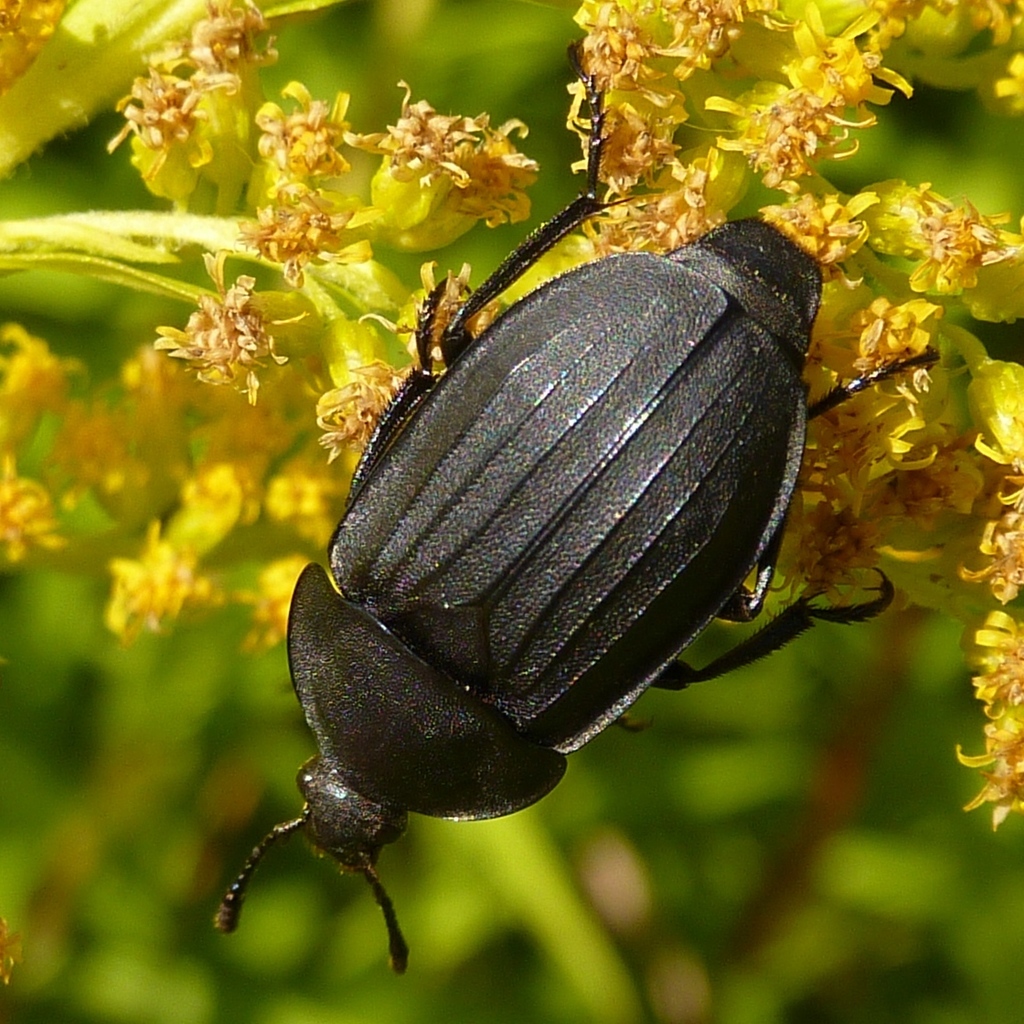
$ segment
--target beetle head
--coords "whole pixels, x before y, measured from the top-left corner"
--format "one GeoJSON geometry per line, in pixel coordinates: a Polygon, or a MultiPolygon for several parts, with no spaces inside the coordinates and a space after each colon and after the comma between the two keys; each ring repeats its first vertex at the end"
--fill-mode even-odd
{"type": "Polygon", "coordinates": [[[298,774],[297,783],[307,804],[306,833],[315,846],[331,855],[347,870],[362,871],[365,864],[374,863],[381,847],[398,839],[406,828],[406,814],[366,798],[357,792],[338,770],[321,757],[315,757],[303,765],[298,774]]]}
{"type": "Polygon", "coordinates": [[[321,757],[314,757],[299,770],[298,785],[307,801],[301,817],[275,826],[253,850],[236,879],[228,889],[215,916],[215,926],[224,933],[233,932],[237,927],[243,902],[251,876],[270,846],[303,828],[313,844],[339,861],[343,869],[360,873],[366,878],[383,913],[388,932],[391,967],[398,973],[405,972],[409,950],[400,930],[391,900],[379,879],[374,864],[381,847],[399,837],[405,829],[406,815],[361,796],[343,781],[336,769],[328,766],[321,757]]]}

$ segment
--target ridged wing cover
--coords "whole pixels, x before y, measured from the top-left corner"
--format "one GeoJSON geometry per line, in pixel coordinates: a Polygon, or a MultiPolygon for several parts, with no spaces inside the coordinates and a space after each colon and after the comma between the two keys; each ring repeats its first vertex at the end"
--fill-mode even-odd
{"type": "Polygon", "coordinates": [[[449,673],[535,741],[568,753],[617,717],[720,610],[748,574],[784,517],[795,483],[805,428],[804,393],[794,360],[782,354],[779,339],[748,317],[707,275],[715,260],[701,260],[696,269],[666,257],[635,253],[604,259],[566,274],[510,308],[439,381],[353,499],[330,545],[332,571],[345,598],[365,606],[431,665],[449,673]]]}

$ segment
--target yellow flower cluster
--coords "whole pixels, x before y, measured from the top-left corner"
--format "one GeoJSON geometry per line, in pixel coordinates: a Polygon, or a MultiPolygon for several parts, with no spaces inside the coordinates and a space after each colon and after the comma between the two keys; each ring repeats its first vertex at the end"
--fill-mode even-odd
{"type": "MultiPolygon", "coordinates": [[[[184,327],[161,327],[155,349],[127,361],[115,383],[88,393],[82,370],[15,326],[0,332],[0,554],[3,564],[63,564],[108,571],[113,581],[107,624],[126,641],[184,615],[240,601],[253,609],[250,647],[282,639],[291,586],[309,555],[323,550],[344,501],[347,471],[404,378],[418,292],[389,269],[386,252],[440,249],[481,221],[491,226],[526,218],[537,165],[515,147],[527,130],[521,121],[441,113],[403,84],[393,125],[361,134],[349,123],[349,96],[317,99],[302,82],[290,82],[277,102],[264,97],[259,71],[274,58],[263,17],[253,5],[219,0],[184,42],[168,46],[121,104],[126,123],[110,147],[131,138],[132,160],[153,193],[173,201],[167,248],[178,254],[211,235],[207,288],[184,327]],[[228,274],[228,262],[245,261],[251,273],[228,274]]],[[[743,200],[815,257],[826,281],[806,373],[812,401],[843,381],[937,348],[942,365],[899,375],[814,419],[779,569],[779,589],[840,602],[875,580],[880,566],[909,600],[959,616],[981,655],[976,691],[987,707],[986,753],[969,762],[991,768],[977,803],[994,803],[996,821],[1022,808],[1018,742],[1022,621],[1010,609],[1024,578],[1024,368],[989,359],[963,322],[1024,317],[1024,231],[926,183],[879,181],[845,195],[827,181],[828,162],[851,154],[895,91],[910,96],[911,51],[945,69],[954,54],[989,47],[972,83],[1003,112],[1021,109],[1020,4],[1009,0],[882,0],[814,6],[775,0],[584,0],[578,11],[582,65],[606,96],[605,140],[601,176],[611,203],[576,236],[565,239],[509,290],[508,301],[568,266],[620,250],[671,251],[734,215],[743,200]]],[[[133,227],[131,217],[85,236],[83,268],[180,297],[187,290],[168,274],[138,270],[139,252],[166,260],[150,221],[133,227]]],[[[439,323],[463,300],[470,275],[448,275],[439,323]]],[[[570,127],[586,139],[582,82],[571,86],[570,127]]]]}

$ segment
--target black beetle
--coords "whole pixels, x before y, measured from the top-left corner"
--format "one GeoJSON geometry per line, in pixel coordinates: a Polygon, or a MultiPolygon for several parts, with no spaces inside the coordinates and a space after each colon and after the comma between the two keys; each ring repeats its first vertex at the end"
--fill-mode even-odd
{"type": "Polygon", "coordinates": [[[278,826],[260,843],[225,896],[215,923],[226,932],[235,928],[249,878],[269,844],[303,827],[313,844],[369,879],[387,920],[394,969],[404,970],[408,952],[373,864],[381,847],[403,833],[407,811],[454,819],[495,818],[532,804],[558,783],[568,754],[614,723],[649,686],[676,688],[720,674],[776,649],[820,618],[849,622],[877,614],[893,595],[884,576],[877,600],[845,608],[817,608],[800,599],[750,640],[699,672],[676,659],[715,616],[748,621],[761,610],[803,454],[807,419],[893,371],[892,367],[849,383],[809,409],[802,371],[820,295],[821,275],[813,260],[774,228],[755,220],[729,223],[667,256],[638,252],[611,256],[569,271],[513,305],[475,340],[465,331],[468,320],[561,237],[602,206],[596,197],[602,130],[601,96],[575,63],[588,89],[592,117],[587,192],[516,250],[440,332],[447,373],[436,379],[429,369],[439,290],[425,302],[417,334],[421,367],[386,412],[358,468],[345,512],[328,547],[334,584],[319,565],[309,565],[298,580],[291,607],[288,645],[293,684],[320,752],[299,770],[304,814],[278,826]]]}

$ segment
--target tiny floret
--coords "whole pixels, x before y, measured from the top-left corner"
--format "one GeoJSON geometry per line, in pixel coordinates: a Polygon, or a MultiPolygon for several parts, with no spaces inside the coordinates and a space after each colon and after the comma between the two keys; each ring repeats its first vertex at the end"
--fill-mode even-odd
{"type": "Polygon", "coordinates": [[[274,337],[269,331],[262,314],[251,302],[256,279],[241,275],[229,289],[224,282],[225,253],[215,256],[205,255],[206,268],[217,289],[217,296],[204,296],[200,301],[200,308],[192,314],[184,331],[168,327],[158,328],[160,339],[154,344],[157,349],[168,351],[172,357],[188,361],[201,381],[216,384],[230,384],[242,377],[251,405],[256,402],[259,385],[257,369],[264,367],[267,357],[280,366],[288,360],[274,351],[274,337]]]}

